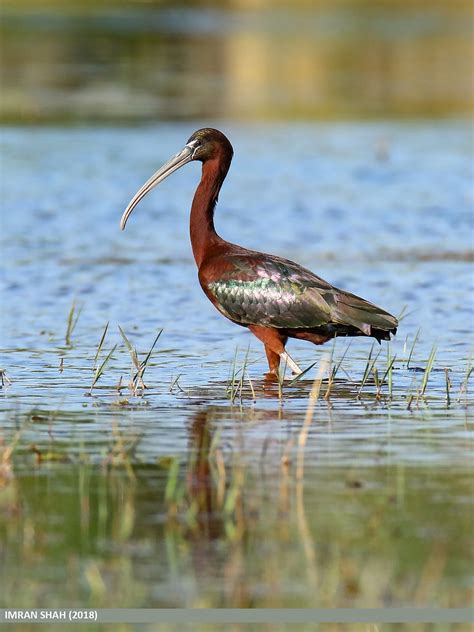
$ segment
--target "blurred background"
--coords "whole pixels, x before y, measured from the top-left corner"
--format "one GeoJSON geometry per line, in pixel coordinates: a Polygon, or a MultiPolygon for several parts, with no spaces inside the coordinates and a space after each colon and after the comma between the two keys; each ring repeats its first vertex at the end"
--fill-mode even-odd
{"type": "Polygon", "coordinates": [[[474,50],[472,32],[472,2],[466,0],[262,0],[3,0],[1,33],[2,90],[0,122],[31,123],[78,121],[125,122],[221,118],[238,120],[339,118],[456,117],[468,115],[473,103],[472,59],[474,50]]]}

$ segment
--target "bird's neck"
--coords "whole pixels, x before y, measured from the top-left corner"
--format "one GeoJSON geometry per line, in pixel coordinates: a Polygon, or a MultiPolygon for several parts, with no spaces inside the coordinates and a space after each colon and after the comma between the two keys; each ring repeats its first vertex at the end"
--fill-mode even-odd
{"type": "Polygon", "coordinates": [[[214,222],[214,211],[220,190],[230,165],[230,161],[223,160],[218,157],[207,161],[203,163],[201,180],[198,186],[193,199],[190,218],[190,235],[193,254],[198,268],[209,255],[224,242],[215,231],[214,222]]]}

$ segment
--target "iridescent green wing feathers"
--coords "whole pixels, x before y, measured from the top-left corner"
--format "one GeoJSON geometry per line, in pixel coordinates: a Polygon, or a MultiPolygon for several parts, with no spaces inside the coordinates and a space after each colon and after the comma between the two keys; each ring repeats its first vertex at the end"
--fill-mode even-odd
{"type": "Polygon", "coordinates": [[[347,325],[351,325],[359,329],[367,335],[371,335],[371,330],[376,329],[395,333],[398,326],[398,321],[395,317],[373,304],[353,294],[334,288],[334,295],[336,303],[336,308],[332,312],[332,322],[347,325]]]}
{"type": "Polygon", "coordinates": [[[245,325],[254,324],[283,329],[312,329],[330,324],[351,326],[355,327],[367,335],[371,335],[371,328],[389,331],[397,327],[397,321],[394,317],[372,304],[356,296],[333,287],[313,273],[290,261],[267,255],[259,256],[230,255],[227,260],[226,270],[220,272],[217,278],[210,278],[206,283],[201,280],[204,289],[221,313],[235,322],[245,325]]]}

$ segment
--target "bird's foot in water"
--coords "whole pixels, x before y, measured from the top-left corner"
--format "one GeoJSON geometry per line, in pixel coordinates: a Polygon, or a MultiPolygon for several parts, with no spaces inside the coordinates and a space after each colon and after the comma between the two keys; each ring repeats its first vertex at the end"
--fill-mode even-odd
{"type": "MultiPolygon", "coordinates": [[[[284,370],[287,366],[292,370],[292,375],[284,377],[287,380],[292,380],[303,372],[293,359],[285,352],[281,352],[280,357],[284,362],[284,370]]],[[[265,373],[265,379],[272,381],[278,381],[281,379],[280,374],[280,368],[275,366],[269,370],[269,372],[265,373]]]]}
{"type": "Polygon", "coordinates": [[[288,375],[283,376],[278,372],[272,370],[265,373],[263,377],[265,383],[277,384],[278,383],[287,382],[291,383],[297,377],[293,373],[288,375]]]}

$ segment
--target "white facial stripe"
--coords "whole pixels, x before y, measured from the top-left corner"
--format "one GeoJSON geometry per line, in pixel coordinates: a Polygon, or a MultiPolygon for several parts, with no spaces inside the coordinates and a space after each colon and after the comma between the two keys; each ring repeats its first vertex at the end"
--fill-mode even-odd
{"type": "Polygon", "coordinates": [[[195,151],[199,145],[199,140],[197,139],[195,139],[186,144],[186,147],[190,149],[190,151],[191,149],[193,156],[195,151]]]}

